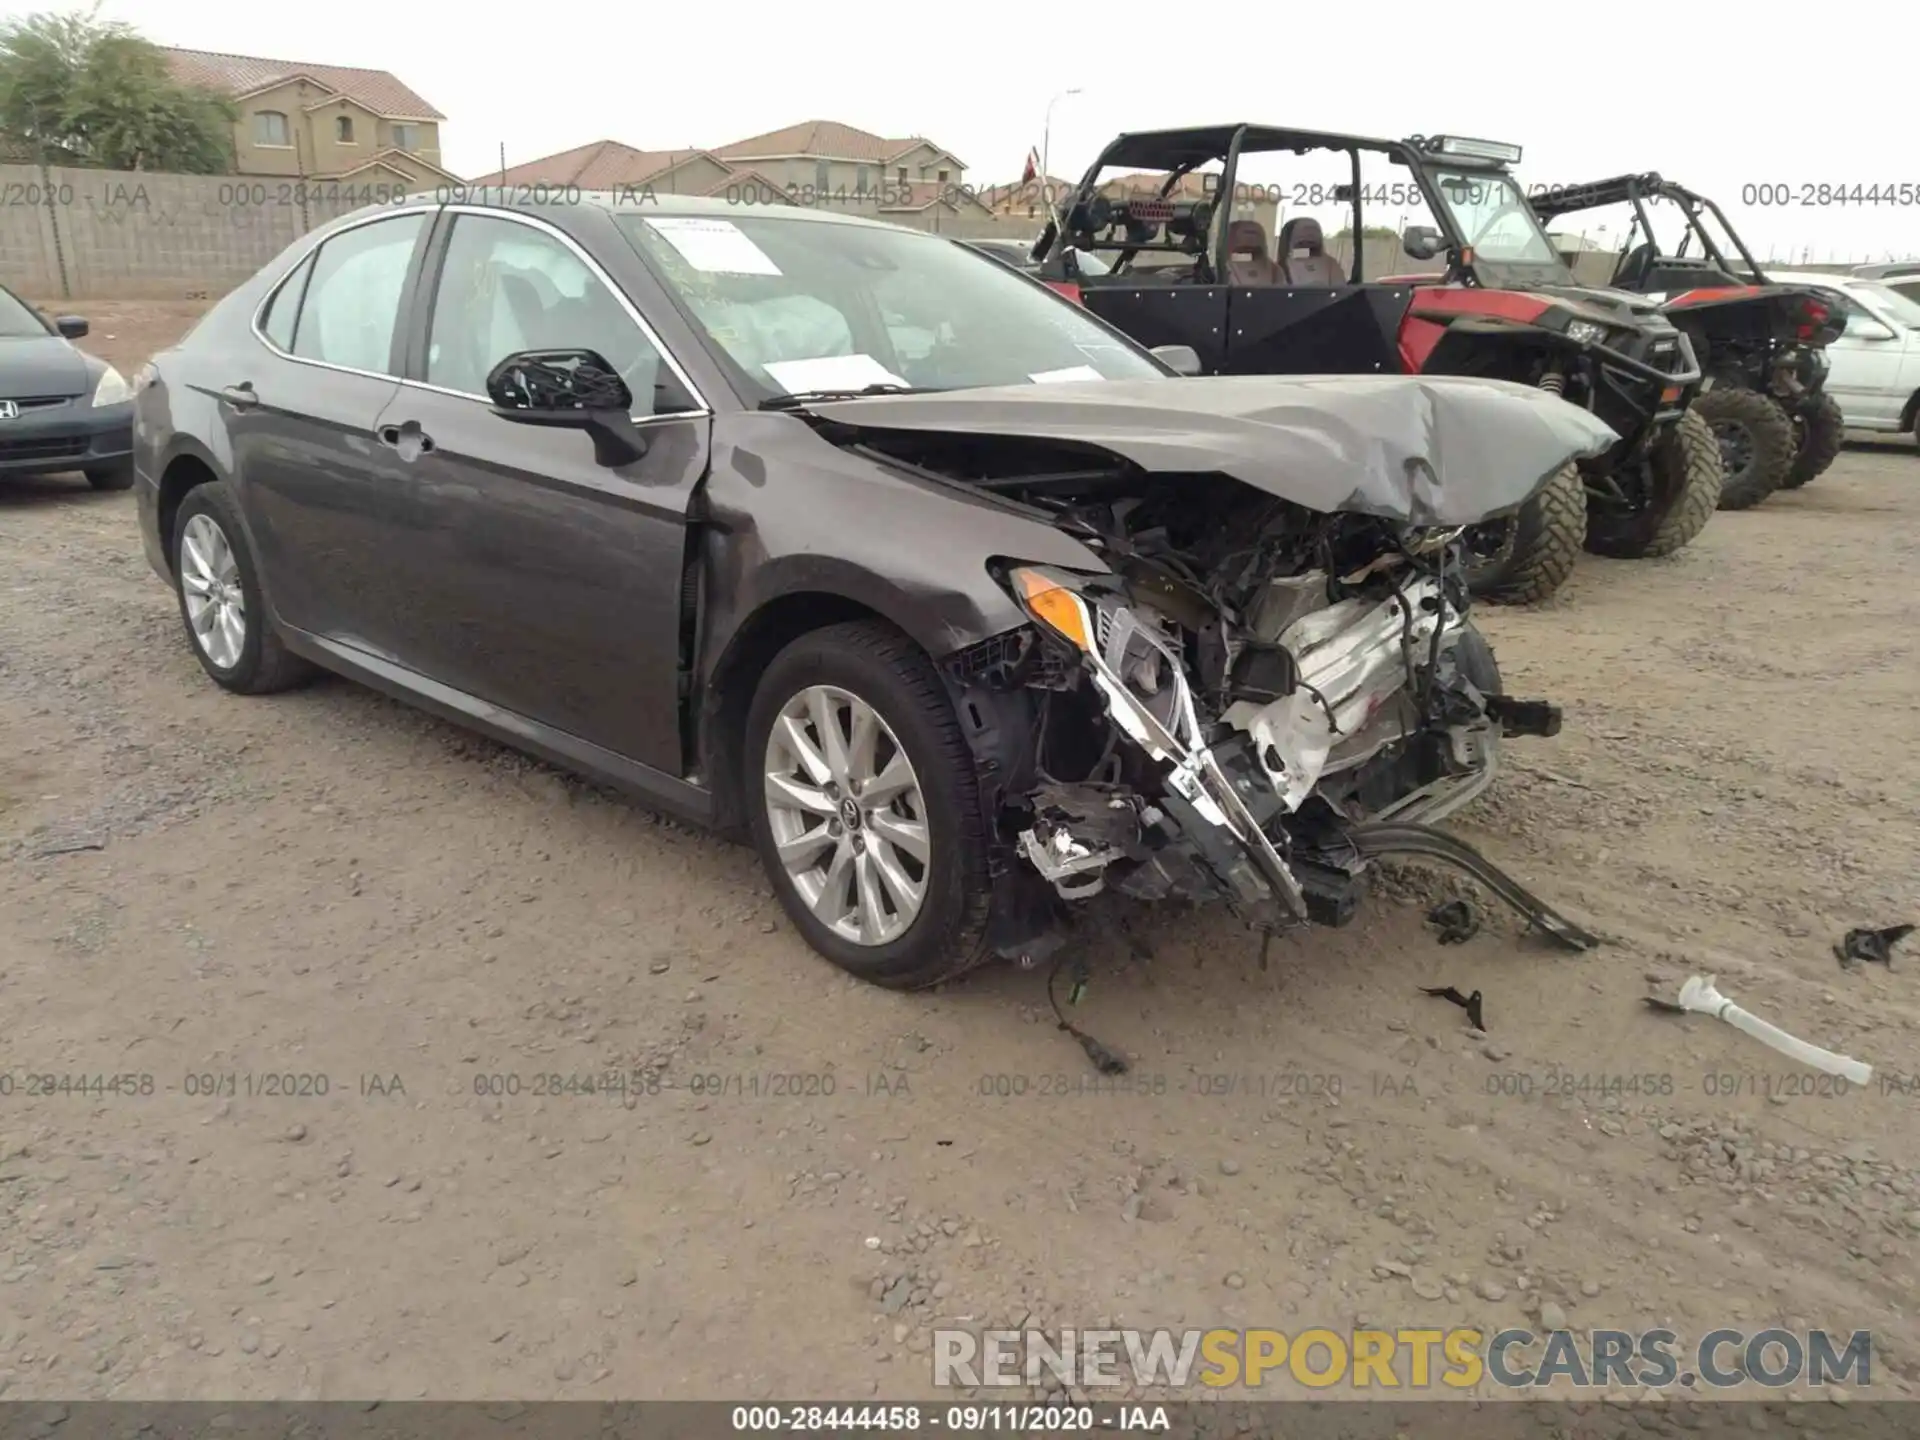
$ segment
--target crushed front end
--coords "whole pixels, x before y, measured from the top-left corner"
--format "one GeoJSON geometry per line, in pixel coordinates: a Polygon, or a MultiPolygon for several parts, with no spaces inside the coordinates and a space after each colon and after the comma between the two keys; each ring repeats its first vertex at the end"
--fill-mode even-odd
{"type": "MultiPolygon", "coordinates": [[[[1033,624],[950,660],[962,710],[1030,725],[1030,741],[993,760],[1003,860],[1050,887],[1058,906],[1109,891],[1137,900],[1222,901],[1259,930],[1348,922],[1366,890],[1370,857],[1387,831],[1411,832],[1453,813],[1492,782],[1503,737],[1557,731],[1557,708],[1504,696],[1490,648],[1470,622],[1456,527],[1417,529],[1366,516],[1317,514],[1213,477],[1198,476],[1128,497],[1062,507],[1056,520],[1111,562],[1109,574],[1005,563],[996,572],[1033,624]]],[[[1002,948],[1030,957],[1037,940],[1017,925],[1002,948]]],[[[1486,864],[1461,845],[1455,864],[1486,864]]]]}

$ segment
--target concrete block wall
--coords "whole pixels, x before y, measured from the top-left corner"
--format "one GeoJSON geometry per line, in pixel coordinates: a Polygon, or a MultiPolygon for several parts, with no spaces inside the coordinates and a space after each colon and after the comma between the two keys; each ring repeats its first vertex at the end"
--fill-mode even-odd
{"type": "Polygon", "coordinates": [[[302,234],[368,202],[390,199],[394,189],[255,177],[207,176],[0,165],[0,279],[17,291],[46,297],[97,298],[212,299],[244,281],[302,234]]]}
{"type": "MultiPolygon", "coordinates": [[[[351,186],[264,177],[210,176],[0,165],[0,279],[20,293],[49,298],[210,300],[243,282],[301,235],[365,204],[391,201],[399,192],[395,186],[351,186]]],[[[966,207],[957,213],[937,205],[919,214],[878,217],[965,238],[1032,239],[1042,227],[1027,217],[988,217],[966,207]]],[[[1395,241],[1366,240],[1366,276],[1431,272],[1435,266],[1407,258],[1395,241]]],[[[1585,283],[1604,284],[1612,272],[1615,256],[1596,252],[1579,256],[1575,271],[1585,283]]],[[[1329,247],[1344,267],[1351,253],[1344,240],[1329,247]]]]}

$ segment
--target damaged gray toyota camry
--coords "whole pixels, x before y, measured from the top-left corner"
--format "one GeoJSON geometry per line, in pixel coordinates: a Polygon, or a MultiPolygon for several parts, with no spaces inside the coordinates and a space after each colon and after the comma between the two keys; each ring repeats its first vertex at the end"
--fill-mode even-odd
{"type": "Polygon", "coordinates": [[[242,695],[286,689],[318,667],[346,675],[699,822],[752,836],[783,906],[815,949],[857,976],[902,989],[943,982],[994,955],[1032,962],[1057,948],[1079,906],[1097,894],[1224,903],[1257,931],[1348,919],[1379,853],[1418,852],[1462,867],[1568,945],[1592,940],[1433,824],[1485,788],[1503,736],[1553,733],[1557,709],[1505,695],[1491,650],[1467,617],[1459,531],[1524,503],[1571,458],[1602,453],[1616,437],[1584,411],[1540,391],[1488,381],[1404,377],[1189,377],[1191,352],[1149,353],[1040,283],[937,236],[796,208],[588,194],[559,205],[495,193],[409,201],[353,214],[297,242],[135,377],[137,500],[149,560],[176,593],[189,645],[214,683],[242,695]]]}

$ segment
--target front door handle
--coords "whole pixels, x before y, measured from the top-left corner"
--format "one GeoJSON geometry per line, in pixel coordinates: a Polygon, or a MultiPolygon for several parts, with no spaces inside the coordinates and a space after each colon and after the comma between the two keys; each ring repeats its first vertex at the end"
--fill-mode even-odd
{"type": "Polygon", "coordinates": [[[242,382],[237,385],[225,387],[219,392],[221,399],[239,409],[249,409],[259,404],[259,398],[250,382],[242,382]]]}
{"type": "Polygon", "coordinates": [[[432,437],[424,432],[418,421],[410,420],[401,424],[381,426],[377,432],[377,436],[381,443],[396,450],[403,460],[411,462],[421,455],[431,453],[435,447],[432,437]]]}

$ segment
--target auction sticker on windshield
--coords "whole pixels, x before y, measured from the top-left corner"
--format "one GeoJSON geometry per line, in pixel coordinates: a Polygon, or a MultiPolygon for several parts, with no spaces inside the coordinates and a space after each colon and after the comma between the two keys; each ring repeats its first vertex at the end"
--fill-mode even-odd
{"type": "Polygon", "coordinates": [[[1104,381],[1105,377],[1094,367],[1087,365],[1081,365],[1034,373],[1028,377],[1035,384],[1080,382],[1081,381],[1104,381]]]}
{"type": "Polygon", "coordinates": [[[749,237],[730,221],[690,217],[647,218],[646,223],[665,240],[692,266],[704,272],[777,276],[783,274],[770,257],[749,237]]]}
{"type": "Polygon", "coordinates": [[[905,387],[908,382],[884,368],[876,359],[863,353],[794,360],[767,362],[762,367],[773,379],[790,393],[823,390],[858,389],[877,384],[884,384],[905,387]]]}

